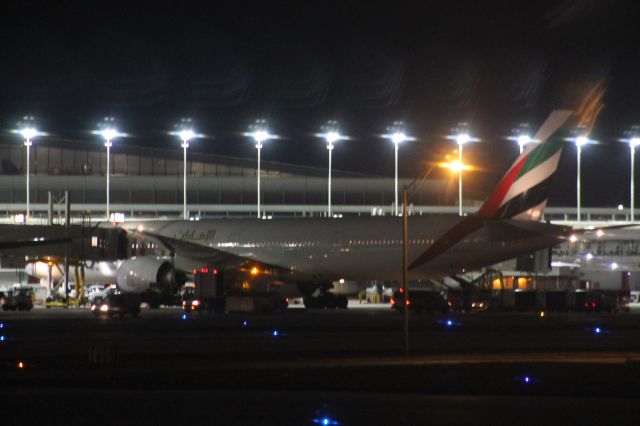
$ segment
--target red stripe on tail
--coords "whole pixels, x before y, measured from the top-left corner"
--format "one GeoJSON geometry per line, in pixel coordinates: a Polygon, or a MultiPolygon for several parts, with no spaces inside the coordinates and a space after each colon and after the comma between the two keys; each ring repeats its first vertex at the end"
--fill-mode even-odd
{"type": "Polygon", "coordinates": [[[496,214],[501,204],[509,189],[516,180],[521,170],[524,166],[529,156],[527,155],[515,164],[502,179],[500,183],[496,189],[485,202],[477,213],[477,215],[486,218],[491,218],[496,214]]]}

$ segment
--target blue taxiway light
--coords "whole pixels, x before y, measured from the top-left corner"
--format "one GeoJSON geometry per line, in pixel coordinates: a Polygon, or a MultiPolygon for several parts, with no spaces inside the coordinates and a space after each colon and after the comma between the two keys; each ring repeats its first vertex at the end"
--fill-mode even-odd
{"type": "Polygon", "coordinates": [[[244,320],[242,324],[243,326],[247,326],[248,325],[248,321],[246,320],[244,320]]]}
{"type": "Polygon", "coordinates": [[[602,331],[600,327],[595,327],[594,329],[594,333],[596,334],[600,334],[602,331]]]}
{"type": "Polygon", "coordinates": [[[182,315],[181,318],[182,320],[186,320],[188,319],[188,315],[186,313],[182,315]]]}
{"type": "Polygon", "coordinates": [[[451,327],[457,326],[461,326],[462,325],[461,323],[451,319],[448,319],[444,320],[440,320],[436,321],[437,323],[442,325],[448,328],[451,327]]]}
{"type": "Polygon", "coordinates": [[[516,380],[526,385],[540,382],[540,380],[532,376],[526,375],[524,376],[522,376],[516,377],[516,380]]]}
{"type": "Polygon", "coordinates": [[[321,417],[323,418],[319,418],[313,419],[313,423],[318,424],[325,426],[330,425],[337,425],[341,424],[339,422],[328,417],[321,417]]]}
{"type": "Polygon", "coordinates": [[[0,329],[3,329],[5,326],[5,324],[1,322],[0,323],[0,329]]]}
{"type": "Polygon", "coordinates": [[[0,342],[4,342],[6,339],[6,337],[4,336],[0,336],[0,342]]]}
{"type": "Polygon", "coordinates": [[[273,330],[272,335],[272,336],[276,337],[280,335],[280,334],[278,330],[273,330]]]}

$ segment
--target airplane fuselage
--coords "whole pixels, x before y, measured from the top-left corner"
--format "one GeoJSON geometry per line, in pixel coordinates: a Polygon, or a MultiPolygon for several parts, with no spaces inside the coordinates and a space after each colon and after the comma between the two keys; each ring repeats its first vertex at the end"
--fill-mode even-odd
{"type": "MultiPolygon", "coordinates": [[[[190,221],[146,222],[128,225],[135,226],[141,225],[145,231],[192,244],[278,266],[291,272],[296,278],[316,281],[353,280],[400,280],[402,272],[402,219],[398,217],[352,217],[338,219],[320,218],[297,218],[268,220],[246,219],[229,219],[190,221]]],[[[410,279],[429,279],[476,269],[547,247],[558,241],[558,232],[555,228],[533,235],[528,234],[509,238],[496,238],[484,227],[480,227],[427,263],[412,268],[409,272],[410,279]]],[[[432,215],[409,217],[409,264],[416,259],[449,229],[462,220],[459,216],[432,215]]]]}

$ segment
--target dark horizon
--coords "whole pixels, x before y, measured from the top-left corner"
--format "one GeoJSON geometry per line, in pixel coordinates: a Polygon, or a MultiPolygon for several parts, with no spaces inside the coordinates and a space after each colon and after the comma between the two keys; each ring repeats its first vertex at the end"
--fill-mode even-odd
{"type": "MultiPolygon", "coordinates": [[[[419,176],[425,162],[439,161],[456,147],[445,137],[460,120],[469,122],[473,135],[483,141],[464,149],[468,161],[484,170],[469,177],[468,185],[490,190],[517,155],[517,145],[505,138],[523,121],[535,129],[552,109],[574,107],[580,94],[599,81],[606,86],[605,107],[591,135],[603,144],[583,150],[583,206],[628,205],[629,149],[617,141],[640,117],[640,91],[634,80],[640,69],[635,10],[631,2],[604,3],[584,0],[540,2],[437,2],[419,6],[378,2],[361,4],[276,2],[237,2],[233,5],[162,3],[87,5],[64,2],[54,5],[41,1],[26,6],[14,1],[3,14],[0,120],[8,130],[23,114],[35,115],[42,129],[58,137],[90,141],[95,137],[88,133],[105,114],[117,117],[121,129],[133,136],[122,143],[179,150],[179,143],[164,133],[183,116],[193,117],[199,132],[212,136],[192,143],[193,151],[252,158],[256,150],[242,134],[255,118],[266,118],[273,132],[283,137],[264,146],[263,159],[326,168],[326,147],[313,135],[326,120],[336,119],[351,138],[334,150],[334,168],[388,177],[393,175],[393,146],[378,136],[394,121],[403,120],[416,140],[400,151],[401,177],[419,176]]],[[[552,205],[575,205],[575,149],[567,145],[551,197],[552,205]]]]}

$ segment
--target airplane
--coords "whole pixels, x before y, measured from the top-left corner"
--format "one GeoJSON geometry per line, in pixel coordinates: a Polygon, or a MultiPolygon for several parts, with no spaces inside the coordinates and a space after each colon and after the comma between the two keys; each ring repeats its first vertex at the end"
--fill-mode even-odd
{"type": "MultiPolygon", "coordinates": [[[[159,242],[172,257],[133,256],[122,263],[117,271],[117,283],[123,291],[142,292],[154,286],[156,290],[166,289],[168,268],[187,274],[204,266],[212,267],[229,281],[260,281],[269,286],[278,286],[282,295],[305,298],[305,304],[322,307],[332,283],[339,280],[400,280],[402,271],[402,221],[400,217],[381,217],[309,218],[285,218],[268,220],[242,219],[183,220],[126,222],[123,226],[133,237],[159,242]]],[[[464,273],[553,246],[565,240],[574,231],[569,227],[539,222],[547,200],[551,179],[557,169],[563,146],[565,125],[572,116],[572,111],[553,111],[536,133],[534,141],[513,163],[490,196],[475,214],[461,217],[441,215],[409,216],[409,280],[425,280],[464,273]]]]}

